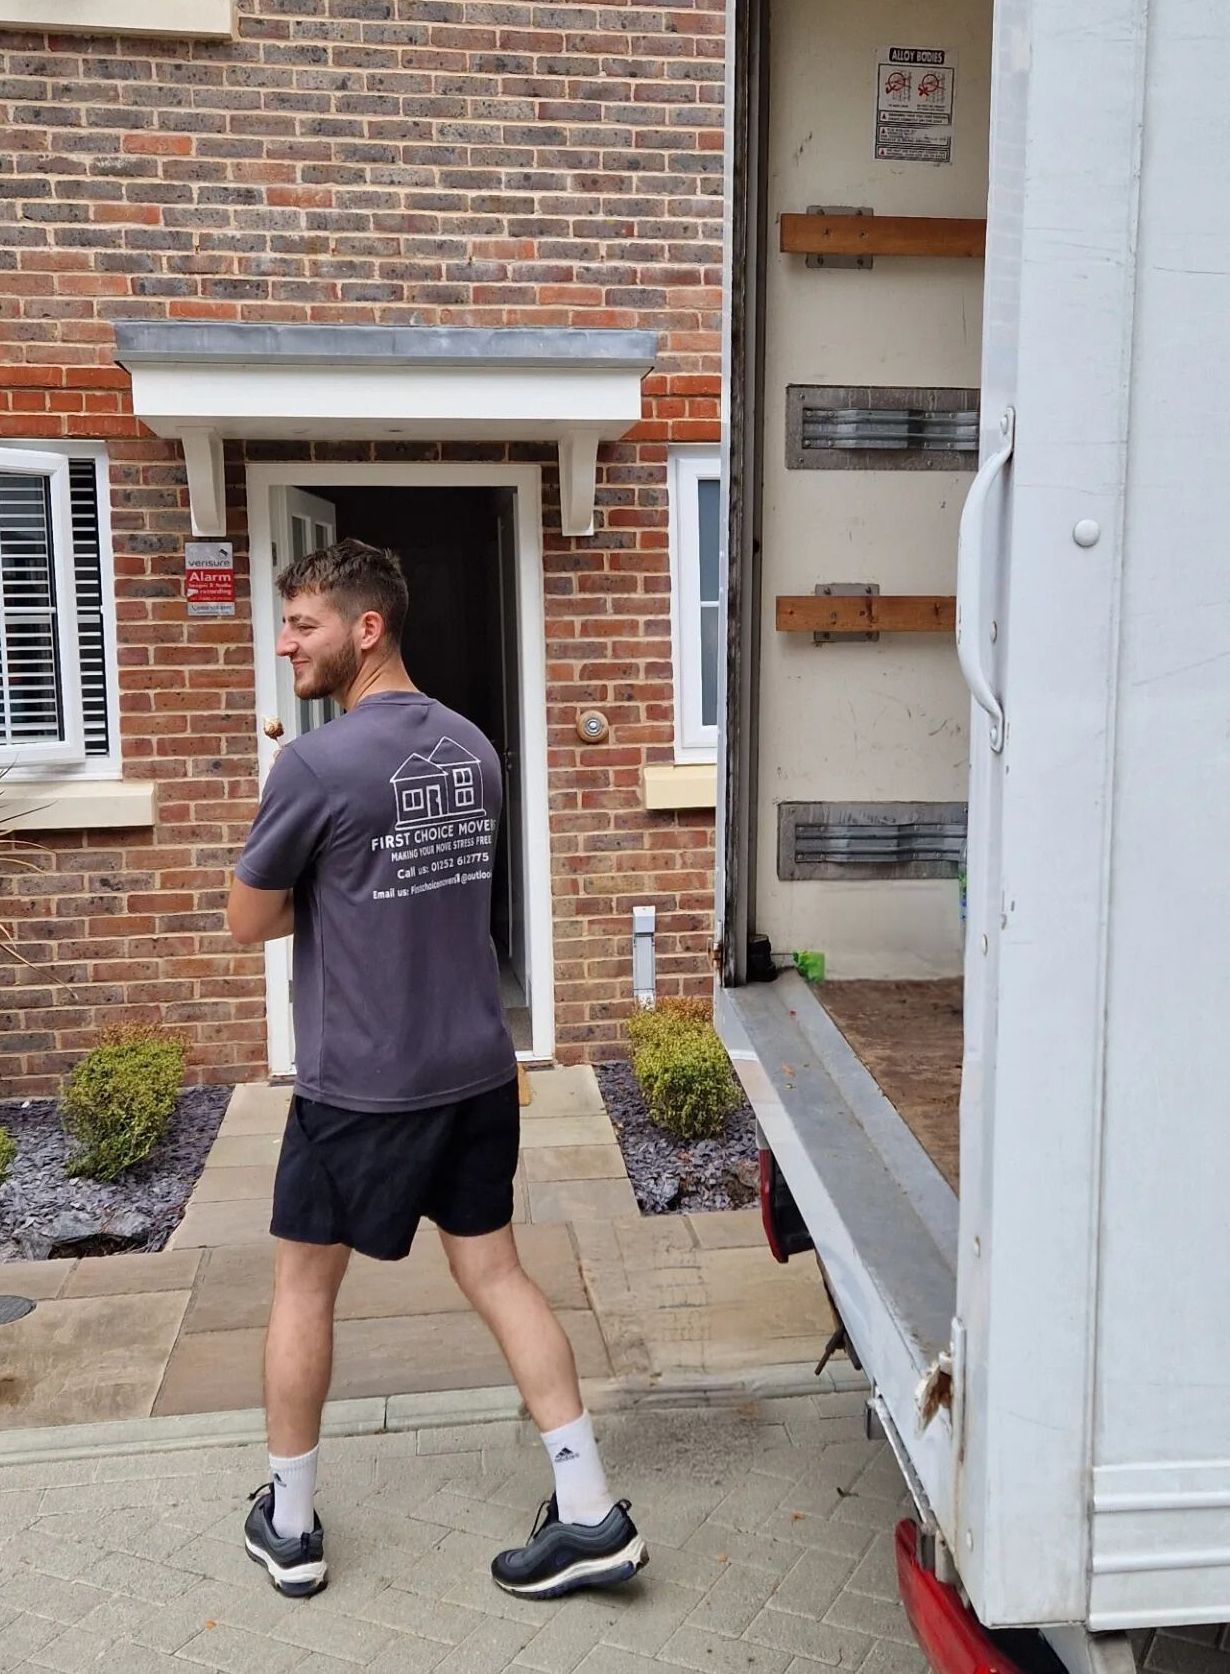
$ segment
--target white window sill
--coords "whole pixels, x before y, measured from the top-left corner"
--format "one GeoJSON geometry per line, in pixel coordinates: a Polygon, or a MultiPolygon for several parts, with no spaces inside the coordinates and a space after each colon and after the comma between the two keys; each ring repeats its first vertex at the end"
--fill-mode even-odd
{"type": "Polygon", "coordinates": [[[235,0],[158,0],[154,7],[145,0],[0,0],[0,28],[29,29],[52,29],[68,33],[105,34],[135,34],[144,36],[231,39],[235,33],[235,0]]]}
{"type": "Polygon", "coordinates": [[[668,763],[647,765],[643,770],[644,807],[650,811],[661,811],[687,809],[714,809],[717,801],[716,763],[695,762],[691,763],[668,763]]]}
{"type": "Polygon", "coordinates": [[[0,825],[11,831],[38,832],[116,828],[149,828],[155,824],[155,786],[154,782],[88,781],[49,778],[39,781],[27,780],[6,785],[0,808],[0,825]]]}

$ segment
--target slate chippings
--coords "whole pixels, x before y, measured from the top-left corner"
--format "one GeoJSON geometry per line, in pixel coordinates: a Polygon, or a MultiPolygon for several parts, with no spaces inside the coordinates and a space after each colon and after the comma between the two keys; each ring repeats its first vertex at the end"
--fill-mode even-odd
{"type": "Polygon", "coordinates": [[[233,1090],[223,1085],[186,1088],[180,1095],[165,1136],[153,1154],[112,1183],[67,1177],[64,1166],[77,1147],[62,1125],[58,1104],[53,1100],[7,1101],[0,1104],[0,1122],[19,1146],[8,1180],[0,1188],[0,1261],[46,1259],[54,1255],[96,1255],[129,1251],[152,1252],[164,1248],[204,1167],[233,1090]]]}
{"type": "Polygon", "coordinates": [[[680,1142],[653,1123],[631,1064],[622,1061],[594,1065],[604,1103],[617,1137],[637,1202],[643,1214],[689,1213],[745,1207],[756,1200],[758,1164],[754,1114],[745,1102],[727,1118],[723,1135],[716,1139],[680,1142]]]}

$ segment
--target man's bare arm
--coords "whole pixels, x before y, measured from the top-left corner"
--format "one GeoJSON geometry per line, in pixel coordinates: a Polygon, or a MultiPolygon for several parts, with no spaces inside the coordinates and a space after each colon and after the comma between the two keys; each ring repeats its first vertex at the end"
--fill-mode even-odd
{"type": "Polygon", "coordinates": [[[227,907],[227,925],[234,939],[242,946],[253,946],[290,935],[294,928],[293,896],[290,891],[257,889],[236,878],[232,885],[227,907]]]}

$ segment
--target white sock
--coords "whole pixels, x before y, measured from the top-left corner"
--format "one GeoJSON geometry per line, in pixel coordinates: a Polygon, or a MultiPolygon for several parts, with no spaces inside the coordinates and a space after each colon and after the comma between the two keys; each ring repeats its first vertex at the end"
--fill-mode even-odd
{"type": "Polygon", "coordinates": [[[593,1526],[602,1522],[615,1503],[607,1487],[590,1416],[584,1410],[580,1417],[568,1424],[541,1435],[552,1465],[560,1521],[593,1526]]]}
{"type": "Polygon", "coordinates": [[[280,1458],[270,1455],[269,1464],[274,1486],[274,1501],[272,1520],[275,1533],[281,1538],[291,1538],[311,1532],[314,1527],[314,1496],[316,1484],[319,1447],[310,1452],[294,1458],[280,1458]]]}

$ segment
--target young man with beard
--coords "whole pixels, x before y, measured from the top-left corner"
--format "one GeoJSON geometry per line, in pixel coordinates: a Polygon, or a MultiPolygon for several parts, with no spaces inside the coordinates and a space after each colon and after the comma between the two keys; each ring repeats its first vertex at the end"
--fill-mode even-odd
{"type": "Polygon", "coordinates": [[[495,1557],[492,1577],[509,1592],[541,1597],[630,1579],[648,1556],[626,1506],[608,1492],[568,1337],[519,1261],[511,1229],[519,1124],[515,1054],[503,1016],[490,922],[493,859],[502,798],[498,757],[478,728],[415,688],[399,650],[408,594],[398,558],[352,539],[294,561],[277,579],[285,610],[276,652],[290,660],[298,699],[332,697],[345,713],[280,750],[237,869],[226,916],[235,939],[245,947],[294,933],[294,1012],[298,1074],[274,1186],[275,1287],[265,1350],[265,1394],[272,1483],[257,1492],[245,1526],[246,1550],[286,1596],[308,1597],[326,1585],[323,1531],[313,1508],[320,1420],[331,1377],[334,1304],[352,1249],[382,1261],[405,1258],[422,1216],[436,1223],[455,1281],[496,1338],[546,1446],[556,1482],[526,1545],[495,1557]]]}

